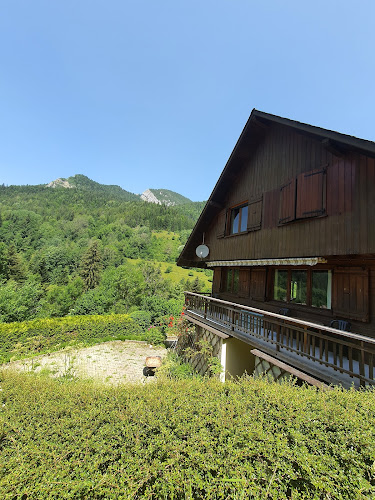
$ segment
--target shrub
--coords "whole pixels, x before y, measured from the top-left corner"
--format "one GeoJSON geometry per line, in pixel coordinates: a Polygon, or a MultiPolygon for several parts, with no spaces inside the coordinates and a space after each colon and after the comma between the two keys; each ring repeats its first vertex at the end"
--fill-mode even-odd
{"type": "Polygon", "coordinates": [[[2,451],[0,466],[0,498],[9,499],[131,499],[273,499],[277,500],[296,499],[356,499],[375,498],[375,391],[345,391],[338,388],[324,392],[311,387],[294,387],[291,383],[274,384],[263,380],[243,379],[239,383],[193,380],[163,381],[153,384],[105,388],[74,380],[66,381],[39,378],[31,374],[15,375],[5,371],[0,379],[0,436],[2,451]]]}
{"type": "Polygon", "coordinates": [[[32,355],[60,349],[68,345],[89,345],[110,340],[141,340],[153,343],[159,343],[165,340],[143,328],[128,315],[124,314],[119,315],[111,314],[112,315],[70,316],[61,318],[43,319],[22,322],[6,323],[0,324],[0,362],[3,362],[32,355]]]}

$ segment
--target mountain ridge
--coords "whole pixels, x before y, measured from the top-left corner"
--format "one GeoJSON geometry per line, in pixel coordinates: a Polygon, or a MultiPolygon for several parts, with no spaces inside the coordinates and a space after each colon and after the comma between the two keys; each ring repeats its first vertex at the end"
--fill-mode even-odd
{"type": "Polygon", "coordinates": [[[115,198],[131,200],[133,201],[140,200],[156,204],[170,206],[174,206],[192,203],[192,200],[176,192],[165,189],[147,189],[140,195],[132,193],[124,189],[117,185],[107,185],[99,183],[82,174],[78,174],[65,178],[61,177],[44,185],[46,188],[59,189],[74,189],[104,193],[114,196],[115,198]]]}

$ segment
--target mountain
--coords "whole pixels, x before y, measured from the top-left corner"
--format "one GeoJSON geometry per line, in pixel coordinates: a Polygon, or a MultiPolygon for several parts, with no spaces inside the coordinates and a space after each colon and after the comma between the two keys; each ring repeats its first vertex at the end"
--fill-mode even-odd
{"type": "Polygon", "coordinates": [[[47,188],[55,188],[76,189],[82,191],[88,191],[108,195],[112,198],[127,201],[133,201],[140,200],[139,195],[127,191],[116,185],[104,185],[90,179],[87,176],[80,174],[66,178],[59,178],[46,185],[47,188]]]}
{"type": "Polygon", "coordinates": [[[164,205],[169,207],[193,203],[191,200],[176,192],[165,189],[147,189],[140,195],[135,194],[125,190],[117,185],[104,185],[92,180],[86,176],[81,174],[79,174],[66,178],[59,178],[45,185],[46,188],[61,189],[75,189],[81,191],[87,191],[104,195],[107,195],[114,199],[128,201],[135,201],[140,200],[160,205],[164,205]]]}
{"type": "Polygon", "coordinates": [[[141,194],[141,199],[145,201],[157,204],[169,206],[184,205],[182,204],[192,203],[192,201],[176,192],[165,189],[148,189],[141,194]]]}

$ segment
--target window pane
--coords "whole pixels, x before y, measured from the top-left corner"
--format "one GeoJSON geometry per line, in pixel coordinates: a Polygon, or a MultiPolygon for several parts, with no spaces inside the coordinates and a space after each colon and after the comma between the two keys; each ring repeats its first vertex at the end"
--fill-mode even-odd
{"type": "Polygon", "coordinates": [[[226,290],[227,292],[231,292],[232,288],[232,269],[228,269],[227,271],[227,275],[226,290]]]}
{"type": "Polygon", "coordinates": [[[283,271],[277,270],[275,271],[274,288],[274,298],[275,300],[286,301],[287,299],[287,277],[288,275],[287,271],[283,271]]]}
{"type": "Polygon", "coordinates": [[[307,287],[307,271],[292,271],[291,278],[291,287],[290,298],[293,302],[306,305],[307,287]]]}
{"type": "Polygon", "coordinates": [[[331,309],[331,271],[312,271],[312,306],[317,307],[331,309]]]}
{"type": "Polygon", "coordinates": [[[241,232],[246,231],[247,229],[248,210],[248,206],[244,206],[241,210],[241,232]]]}
{"type": "Polygon", "coordinates": [[[239,232],[239,223],[240,213],[240,209],[233,209],[231,213],[231,234],[235,234],[239,232]]]}
{"type": "Polygon", "coordinates": [[[233,293],[236,293],[237,295],[239,288],[239,269],[236,269],[232,272],[234,272],[233,281],[233,293]]]}

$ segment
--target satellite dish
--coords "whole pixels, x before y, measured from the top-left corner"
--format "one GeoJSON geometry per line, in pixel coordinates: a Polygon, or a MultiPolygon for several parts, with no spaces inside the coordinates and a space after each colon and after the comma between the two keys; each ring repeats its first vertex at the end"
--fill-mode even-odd
{"type": "Polygon", "coordinates": [[[202,244],[203,245],[199,245],[196,249],[196,255],[200,258],[202,259],[207,257],[209,253],[209,249],[206,245],[202,244]]]}

